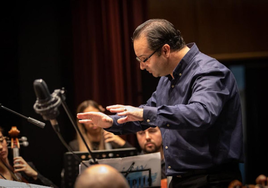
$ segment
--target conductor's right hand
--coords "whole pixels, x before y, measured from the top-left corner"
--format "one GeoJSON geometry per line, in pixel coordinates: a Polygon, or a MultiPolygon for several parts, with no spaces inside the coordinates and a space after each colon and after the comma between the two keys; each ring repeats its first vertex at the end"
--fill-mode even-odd
{"type": "Polygon", "coordinates": [[[111,127],[113,123],[113,119],[107,115],[101,112],[87,112],[83,113],[78,113],[77,116],[78,120],[79,118],[79,123],[92,123],[98,126],[99,127],[103,128],[107,128],[111,127]]]}

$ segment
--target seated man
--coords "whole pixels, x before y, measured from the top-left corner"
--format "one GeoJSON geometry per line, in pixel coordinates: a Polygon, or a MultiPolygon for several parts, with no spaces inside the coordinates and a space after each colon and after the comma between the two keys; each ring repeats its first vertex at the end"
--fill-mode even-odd
{"type": "Polygon", "coordinates": [[[91,188],[95,187],[102,188],[129,188],[128,182],[127,181],[122,174],[112,167],[108,165],[102,164],[96,164],[89,167],[82,172],[77,178],[75,184],[75,188],[91,188]]]}
{"type": "Polygon", "coordinates": [[[165,164],[163,151],[162,140],[161,132],[159,128],[160,127],[151,127],[143,131],[140,131],[136,133],[137,139],[142,151],[142,153],[146,154],[151,153],[160,152],[161,156],[161,179],[165,179],[167,178],[165,172],[165,164]]]}

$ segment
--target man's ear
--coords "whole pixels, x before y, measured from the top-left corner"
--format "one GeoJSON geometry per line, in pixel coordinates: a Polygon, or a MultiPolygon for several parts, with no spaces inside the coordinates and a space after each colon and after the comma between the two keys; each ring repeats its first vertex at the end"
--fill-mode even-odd
{"type": "Polygon", "coordinates": [[[166,45],[163,45],[162,50],[162,55],[166,56],[164,57],[169,57],[170,53],[170,46],[168,44],[164,44],[166,45]]]}

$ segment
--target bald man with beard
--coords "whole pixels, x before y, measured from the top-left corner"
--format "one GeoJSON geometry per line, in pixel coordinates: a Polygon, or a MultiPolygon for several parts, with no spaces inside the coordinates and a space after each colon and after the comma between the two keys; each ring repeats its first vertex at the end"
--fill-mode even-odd
{"type": "Polygon", "coordinates": [[[129,185],[127,181],[122,174],[112,167],[108,165],[102,164],[96,164],[89,167],[80,174],[77,178],[75,184],[75,188],[129,188],[129,185]]]}

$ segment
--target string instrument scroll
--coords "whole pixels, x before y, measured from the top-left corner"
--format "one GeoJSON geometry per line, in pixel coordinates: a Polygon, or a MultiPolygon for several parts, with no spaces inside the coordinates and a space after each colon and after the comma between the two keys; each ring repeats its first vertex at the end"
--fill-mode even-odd
{"type": "MultiPolygon", "coordinates": [[[[8,132],[10,137],[10,148],[12,149],[13,153],[13,158],[20,156],[19,154],[20,144],[18,137],[18,136],[20,132],[17,128],[16,126],[12,126],[11,130],[8,132]]],[[[27,182],[21,175],[20,173],[14,173],[15,176],[18,180],[23,182],[27,182]]]]}

